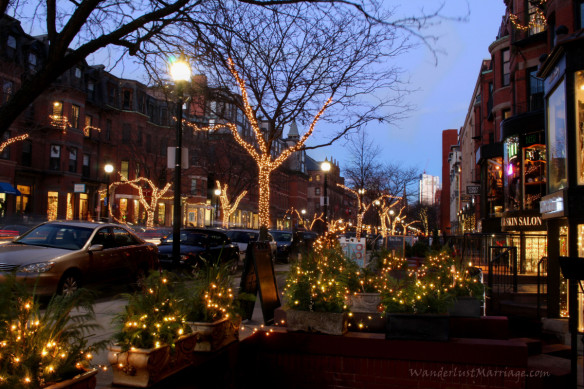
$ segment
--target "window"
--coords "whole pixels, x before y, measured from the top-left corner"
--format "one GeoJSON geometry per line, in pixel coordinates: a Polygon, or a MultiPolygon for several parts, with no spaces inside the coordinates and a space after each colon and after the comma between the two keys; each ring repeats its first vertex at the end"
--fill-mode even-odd
{"type": "Polygon", "coordinates": [[[566,117],[565,80],[548,96],[547,109],[547,139],[549,160],[548,161],[548,168],[549,192],[552,193],[567,187],[567,158],[566,117]]]}
{"type": "Polygon", "coordinates": [[[75,173],[76,172],[77,164],[77,149],[75,148],[70,148],[69,151],[69,172],[75,173]]]}
{"type": "Polygon", "coordinates": [[[6,102],[12,97],[13,93],[13,82],[11,81],[4,81],[3,86],[3,98],[4,102],[6,102]]]}
{"type": "Polygon", "coordinates": [[[318,183],[320,180],[320,175],[318,174],[315,175],[315,179],[318,183]]]}
{"type": "Polygon", "coordinates": [[[584,28],[584,1],[581,1],[579,5],[579,28],[584,28]]]}
{"type": "Polygon", "coordinates": [[[132,107],[132,91],[128,89],[124,89],[122,93],[123,93],[123,95],[122,108],[125,110],[130,110],[132,107]]]}
{"type": "Polygon", "coordinates": [[[22,149],[21,162],[23,166],[31,166],[32,160],[32,143],[30,140],[26,140],[22,142],[22,149]]]}
{"type": "Polygon", "coordinates": [[[135,162],[135,178],[136,178],[140,177],[141,171],[141,166],[139,162],[135,162]]]}
{"type": "Polygon", "coordinates": [[[52,107],[52,115],[60,118],[63,114],[63,103],[59,101],[54,101],[52,107]]]}
{"type": "Polygon", "coordinates": [[[71,112],[71,118],[70,123],[73,128],[79,128],[79,123],[80,107],[76,105],[72,105],[71,112]]]}
{"type": "Polygon", "coordinates": [[[535,67],[527,70],[529,76],[528,81],[528,88],[530,104],[530,110],[543,109],[543,105],[544,85],[543,79],[537,77],[537,73],[538,69],[535,67]]]}
{"type": "Polygon", "coordinates": [[[52,145],[51,144],[49,169],[52,170],[60,170],[60,166],[61,146],[59,145],[52,145]]]}
{"type": "Polygon", "coordinates": [[[125,178],[130,179],[129,174],[129,161],[121,161],[121,168],[120,172],[125,178]]]}
{"type": "Polygon", "coordinates": [[[111,140],[112,124],[112,123],[111,119],[107,119],[106,122],[106,126],[105,137],[107,141],[111,140]]]}
{"type": "Polygon", "coordinates": [[[14,36],[10,35],[7,38],[7,47],[11,49],[16,49],[16,39],[14,36]]]}
{"type": "Polygon", "coordinates": [[[81,68],[77,67],[76,67],[74,71],[74,74],[75,78],[80,79],[82,76],[82,72],[81,68]]]}
{"type": "Polygon", "coordinates": [[[122,129],[122,141],[125,143],[127,143],[131,141],[131,124],[129,123],[124,123],[122,129]]]}
{"type": "Polygon", "coordinates": [[[28,68],[31,70],[35,70],[37,65],[37,57],[35,53],[30,52],[28,55],[28,68]]]}
{"type": "Polygon", "coordinates": [[[190,194],[193,195],[197,195],[197,180],[195,179],[191,179],[190,194]]]}
{"type": "Polygon", "coordinates": [[[115,106],[116,102],[116,93],[117,95],[116,87],[110,84],[108,87],[108,104],[114,106],[115,106]]]}
{"type": "Polygon", "coordinates": [[[58,211],[58,192],[48,192],[47,203],[47,217],[48,221],[56,220],[57,219],[58,211]]]}
{"type": "Polygon", "coordinates": [[[136,143],[138,145],[142,145],[142,140],[144,128],[139,126],[138,129],[136,143]]]}
{"type": "Polygon", "coordinates": [[[95,85],[94,81],[88,81],[87,86],[87,91],[90,98],[90,99],[94,99],[95,97],[95,85]]]}
{"type": "Polygon", "coordinates": [[[315,195],[320,195],[320,188],[315,188],[315,195]]]}
{"type": "Polygon", "coordinates": [[[90,177],[90,155],[88,154],[83,154],[82,174],[84,178],[85,177],[90,177]]]}
{"type": "Polygon", "coordinates": [[[91,129],[93,124],[93,117],[90,115],[86,115],[85,118],[85,122],[84,133],[85,137],[90,137],[91,133],[91,129]]]}
{"type": "Polygon", "coordinates": [[[501,51],[502,59],[502,86],[506,86],[510,84],[510,51],[509,49],[505,49],[501,51]]]}
{"type": "Polygon", "coordinates": [[[545,19],[543,15],[539,9],[537,5],[535,5],[530,1],[528,1],[528,17],[529,31],[529,35],[533,35],[541,32],[545,30],[545,19]]]}

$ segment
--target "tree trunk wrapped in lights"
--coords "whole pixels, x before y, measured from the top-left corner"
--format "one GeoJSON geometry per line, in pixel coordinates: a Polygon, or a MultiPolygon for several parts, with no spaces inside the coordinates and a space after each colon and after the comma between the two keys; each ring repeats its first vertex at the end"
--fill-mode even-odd
{"type": "Polygon", "coordinates": [[[240,202],[247,193],[247,191],[243,191],[236,199],[232,205],[229,201],[227,189],[228,189],[228,185],[226,184],[222,187],[221,183],[217,179],[216,183],[217,187],[221,192],[220,199],[222,215],[222,228],[229,228],[229,219],[232,214],[236,211],[240,202]]]}
{"type": "Polygon", "coordinates": [[[232,74],[238,83],[242,96],[245,109],[245,114],[251,125],[257,146],[257,148],[251,143],[245,140],[241,137],[235,124],[231,123],[226,124],[232,133],[236,141],[247,151],[257,164],[259,173],[258,181],[259,185],[259,202],[258,200],[260,226],[266,228],[270,227],[270,183],[271,173],[275,170],[291,155],[302,148],[307,140],[312,135],[316,123],[332,101],[332,97],[328,99],[321,109],[314,118],[307,132],[293,145],[286,149],[276,156],[272,155],[271,144],[267,142],[263,135],[249,101],[244,80],[240,77],[231,58],[229,60],[229,67],[232,74]]]}
{"type": "MultiPolygon", "coordinates": [[[[114,190],[117,186],[126,184],[129,185],[138,191],[140,204],[144,207],[147,216],[146,225],[149,228],[154,227],[154,222],[155,210],[159,200],[162,199],[171,186],[171,183],[167,183],[162,189],[158,188],[152,181],[144,177],[139,177],[130,181],[120,173],[117,173],[121,176],[121,181],[112,183],[109,188],[110,189],[111,197],[113,197],[114,190]],[[143,194],[144,189],[142,184],[146,183],[151,188],[152,192],[150,203],[146,200],[146,196],[143,194]]],[[[113,215],[111,200],[108,205],[110,215],[113,215]]]]}

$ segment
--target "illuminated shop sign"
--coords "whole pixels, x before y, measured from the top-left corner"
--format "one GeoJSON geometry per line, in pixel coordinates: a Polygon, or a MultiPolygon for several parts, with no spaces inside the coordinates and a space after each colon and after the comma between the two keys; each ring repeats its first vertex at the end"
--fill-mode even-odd
{"type": "Polygon", "coordinates": [[[545,219],[553,217],[564,216],[564,212],[565,206],[563,194],[562,192],[557,193],[543,197],[540,201],[540,211],[542,215],[543,219],[545,219]]]}
{"type": "Polygon", "coordinates": [[[542,218],[539,216],[517,216],[515,217],[504,217],[500,220],[502,220],[502,227],[529,227],[542,226],[542,218]]]}

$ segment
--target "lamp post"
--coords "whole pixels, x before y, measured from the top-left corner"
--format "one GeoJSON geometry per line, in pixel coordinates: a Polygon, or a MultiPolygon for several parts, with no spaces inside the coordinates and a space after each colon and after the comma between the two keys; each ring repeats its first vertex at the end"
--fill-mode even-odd
{"type": "Polygon", "coordinates": [[[111,163],[107,163],[104,167],[104,170],[106,174],[106,200],[104,203],[105,209],[106,221],[110,222],[109,205],[109,201],[110,201],[109,197],[110,175],[113,171],[114,167],[111,163]]]}
{"type": "Polygon", "coordinates": [[[305,219],[306,209],[302,209],[301,212],[301,216],[302,214],[301,219],[302,225],[306,230],[305,219]]]}
{"type": "Polygon", "coordinates": [[[376,209],[376,214],[377,212],[376,221],[376,232],[378,235],[379,231],[380,217],[379,212],[379,208],[381,204],[380,200],[375,200],[374,205],[375,203],[376,209]]]}
{"type": "Polygon", "coordinates": [[[177,95],[177,110],[176,115],[177,119],[176,128],[175,172],[174,183],[174,198],[173,221],[173,264],[178,265],[180,258],[180,241],[181,215],[181,187],[182,153],[182,123],[184,96],[184,88],[190,80],[191,75],[189,63],[182,57],[170,64],[170,73],[175,84],[177,95]]]}
{"type": "Polygon", "coordinates": [[[321,169],[324,173],[324,188],[323,192],[324,198],[324,215],[325,231],[328,231],[328,195],[327,191],[328,181],[328,173],[331,169],[331,163],[325,159],[326,160],[321,163],[321,169]]]}
{"type": "Polygon", "coordinates": [[[219,216],[219,197],[221,194],[221,189],[217,188],[214,190],[215,200],[215,222],[216,226],[218,224],[219,216]]]}

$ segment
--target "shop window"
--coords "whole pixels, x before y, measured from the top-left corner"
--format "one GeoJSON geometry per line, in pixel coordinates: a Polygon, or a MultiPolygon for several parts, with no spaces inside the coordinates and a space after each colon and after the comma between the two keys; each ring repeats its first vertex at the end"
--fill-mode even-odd
{"type": "Polygon", "coordinates": [[[69,151],[69,165],[68,163],[69,172],[75,173],[77,170],[77,149],[75,148],[70,148],[69,151]]]}
{"type": "Polygon", "coordinates": [[[576,117],[575,120],[577,128],[576,138],[577,152],[577,181],[578,185],[584,185],[584,71],[579,71],[575,73],[575,113],[576,117]]]}
{"type": "Polygon", "coordinates": [[[550,193],[560,190],[567,187],[567,166],[566,121],[565,82],[566,81],[562,81],[556,89],[549,95],[547,103],[547,136],[549,151],[548,169],[549,189],[550,193]]]}
{"type": "Polygon", "coordinates": [[[501,55],[502,63],[501,62],[502,70],[502,86],[506,86],[510,84],[510,51],[509,49],[505,49],[501,51],[501,55]]]}
{"type": "Polygon", "coordinates": [[[579,27],[580,29],[584,28],[584,1],[581,1],[579,5],[578,4],[579,16],[579,27]]]}
{"type": "Polygon", "coordinates": [[[75,194],[73,193],[67,193],[66,213],[66,220],[73,220],[74,214],[74,202],[75,194]]]}
{"type": "Polygon", "coordinates": [[[71,119],[70,123],[73,128],[79,128],[79,121],[80,111],[80,107],[76,105],[72,105],[71,110],[71,119]]]}
{"type": "Polygon", "coordinates": [[[52,170],[60,170],[60,166],[61,146],[59,145],[51,145],[50,154],[49,169],[52,170]]]}
{"type": "Polygon", "coordinates": [[[50,221],[55,220],[57,219],[58,211],[58,192],[53,192],[49,191],[48,193],[47,202],[47,220],[50,221]]]}
{"type": "Polygon", "coordinates": [[[88,154],[84,154],[83,157],[82,173],[83,177],[90,177],[90,155],[88,154]]]}
{"type": "Polygon", "coordinates": [[[506,211],[510,211],[519,210],[522,202],[520,172],[521,174],[521,167],[519,151],[519,141],[518,137],[510,137],[505,142],[504,152],[505,150],[504,181],[505,187],[506,211]]]}
{"type": "MultiPolygon", "coordinates": [[[[524,177],[523,181],[524,185],[524,189],[525,209],[531,209],[538,210],[540,198],[546,194],[546,172],[547,168],[546,163],[546,149],[544,144],[537,143],[523,148],[524,170],[524,177]]],[[[526,136],[526,141],[531,137],[538,137],[538,134],[530,134],[526,136]]],[[[539,142],[538,138],[535,142],[539,142]]]]}
{"type": "Polygon", "coordinates": [[[487,182],[487,200],[489,212],[489,216],[494,217],[501,216],[503,209],[503,159],[499,157],[499,158],[488,159],[487,172],[488,177],[487,182]]]}
{"type": "Polygon", "coordinates": [[[157,219],[158,225],[165,225],[165,204],[163,203],[159,203],[158,206],[157,219]]]}
{"type": "Polygon", "coordinates": [[[25,185],[17,185],[18,192],[20,190],[21,195],[16,197],[16,212],[26,217],[30,216],[32,210],[31,209],[30,199],[31,191],[31,186],[25,185]]]}
{"type": "Polygon", "coordinates": [[[31,166],[32,162],[32,143],[30,140],[26,140],[22,142],[22,146],[21,163],[24,166],[31,166]]]}

